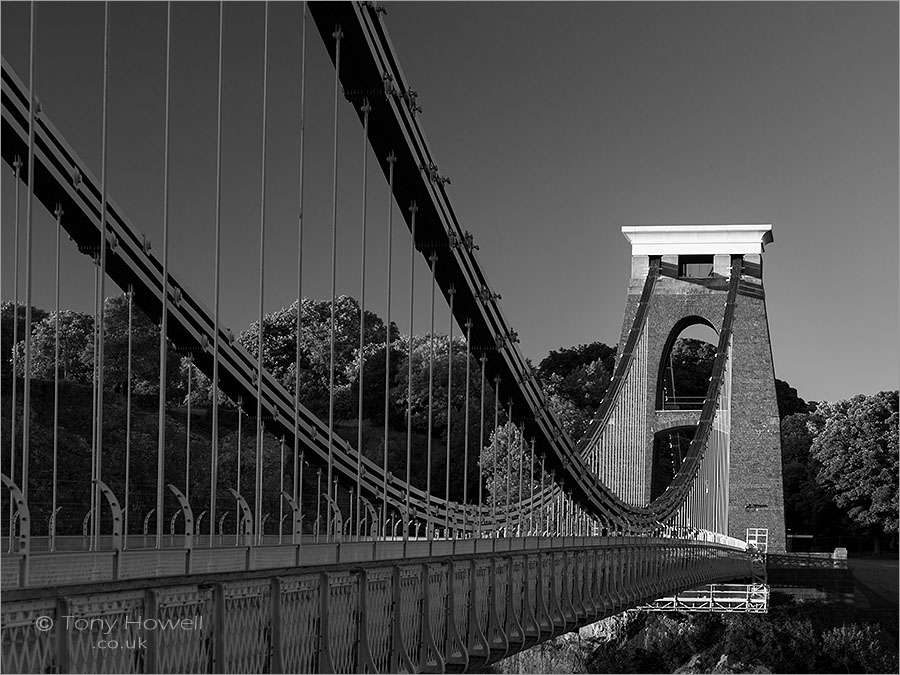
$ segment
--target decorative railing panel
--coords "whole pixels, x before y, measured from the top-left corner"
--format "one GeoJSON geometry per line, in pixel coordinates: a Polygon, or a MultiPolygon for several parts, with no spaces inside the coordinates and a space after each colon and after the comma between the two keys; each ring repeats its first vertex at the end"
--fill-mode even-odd
{"type": "Polygon", "coordinates": [[[358,642],[359,613],[356,600],[359,596],[359,576],[348,572],[329,575],[328,591],[329,595],[329,619],[328,623],[329,633],[327,637],[333,664],[336,673],[346,673],[359,672],[358,663],[359,653],[358,642]]]}
{"type": "Polygon", "coordinates": [[[271,641],[270,602],[270,585],[268,580],[249,580],[225,584],[223,592],[224,614],[223,631],[228,637],[224,641],[225,655],[224,672],[233,673],[263,673],[268,664],[271,641]]]}
{"type": "Polygon", "coordinates": [[[422,617],[421,568],[417,566],[400,567],[400,593],[399,618],[403,643],[408,657],[413,664],[418,664],[420,660],[422,617]]]}
{"type": "Polygon", "coordinates": [[[391,651],[391,632],[393,616],[392,606],[393,574],[390,568],[370,571],[367,575],[367,619],[368,643],[373,664],[378,672],[389,672],[391,651]]]}
{"type": "Polygon", "coordinates": [[[72,672],[108,673],[131,673],[144,671],[146,666],[142,653],[140,641],[144,636],[144,621],[149,620],[147,596],[142,590],[114,592],[77,596],[66,603],[66,610],[57,617],[57,630],[63,631],[69,652],[68,667],[72,672]]]}
{"type": "Polygon", "coordinates": [[[281,618],[283,635],[282,642],[282,663],[286,672],[300,673],[307,672],[315,672],[318,668],[318,650],[320,594],[321,588],[319,575],[305,575],[285,578],[281,583],[281,618]]]}
{"type": "Polygon", "coordinates": [[[195,673],[212,672],[212,644],[215,637],[213,615],[213,590],[211,586],[182,586],[162,589],[154,592],[156,608],[154,619],[158,618],[159,624],[154,636],[157,641],[158,653],[157,669],[161,672],[195,673]]]}
{"type": "Polygon", "coordinates": [[[2,638],[0,652],[2,656],[2,670],[6,673],[41,673],[62,670],[57,659],[60,651],[68,654],[69,646],[65,642],[61,651],[59,647],[60,641],[67,637],[57,625],[54,632],[54,626],[58,620],[59,603],[53,598],[42,598],[37,600],[17,602],[14,606],[7,602],[2,609],[2,638]]]}

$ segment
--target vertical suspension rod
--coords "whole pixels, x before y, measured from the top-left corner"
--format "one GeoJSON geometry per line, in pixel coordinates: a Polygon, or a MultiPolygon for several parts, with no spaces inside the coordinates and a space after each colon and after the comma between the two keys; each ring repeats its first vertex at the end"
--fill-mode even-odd
{"type": "Polygon", "coordinates": [[[504,492],[505,500],[504,536],[509,537],[510,522],[511,490],[512,456],[514,450],[513,446],[515,427],[512,421],[512,402],[510,399],[508,411],[506,442],[506,455],[505,488],[504,492]]]}
{"type": "Polygon", "coordinates": [[[285,440],[283,435],[280,440],[280,452],[279,475],[279,492],[278,496],[279,510],[278,542],[281,546],[283,537],[284,501],[283,493],[284,491],[285,440]]]}
{"type": "MultiPolygon", "coordinates": [[[[534,467],[535,457],[534,453],[535,449],[535,439],[532,437],[530,445],[530,458],[529,465],[530,469],[529,474],[529,484],[530,488],[529,501],[530,506],[529,511],[530,515],[529,520],[529,533],[534,529],[534,467]]],[[[536,535],[536,531],[531,533],[536,535]]]]}
{"type": "Polygon", "coordinates": [[[321,490],[322,472],[321,467],[317,467],[317,489],[316,512],[316,522],[315,543],[318,543],[321,522],[320,515],[321,517],[322,494],[321,490]]]}
{"type": "Polygon", "coordinates": [[[364,119],[363,125],[362,164],[362,205],[361,238],[360,289],[359,376],[358,409],[358,421],[356,472],[355,517],[356,537],[358,541],[360,534],[361,477],[363,446],[363,395],[365,357],[364,353],[365,343],[365,291],[367,216],[367,178],[368,134],[369,114],[371,107],[367,98],[365,98],[362,107],[364,119]]]}
{"type": "Polygon", "coordinates": [[[129,284],[127,293],[128,305],[128,330],[127,353],[126,396],[126,448],[125,471],[125,508],[123,528],[125,536],[124,547],[127,548],[128,527],[129,517],[131,441],[131,410],[132,388],[133,320],[133,286],[129,284]]]}
{"type": "Polygon", "coordinates": [[[101,495],[99,483],[102,479],[104,398],[104,373],[103,375],[105,344],[105,296],[107,232],[107,165],[108,149],[107,145],[108,111],[109,1],[104,3],[103,89],[102,94],[101,170],[100,261],[100,294],[98,338],[98,399],[97,412],[96,479],[98,483],[94,485],[94,504],[97,516],[94,521],[95,536],[99,542],[100,528],[100,501],[101,495]]]}
{"type": "Polygon", "coordinates": [[[191,403],[193,358],[190,354],[187,359],[187,380],[186,433],[185,464],[185,497],[188,502],[190,501],[190,458],[191,436],[191,417],[192,407],[191,403]]]}
{"type": "Polygon", "coordinates": [[[429,359],[428,374],[429,378],[428,395],[427,453],[426,488],[426,535],[429,540],[433,538],[434,523],[431,510],[432,441],[433,423],[433,376],[434,354],[434,330],[436,273],[437,253],[433,251],[430,257],[432,277],[431,294],[429,345],[429,359]]]}
{"type": "MultiPolygon", "coordinates": [[[[16,429],[18,360],[16,347],[18,343],[18,312],[19,296],[18,277],[20,206],[20,177],[22,162],[17,155],[13,165],[15,177],[15,222],[13,271],[14,279],[13,339],[12,366],[11,415],[10,414],[11,424],[10,476],[15,478],[16,472],[16,429]]],[[[14,534],[14,514],[15,510],[14,501],[10,499],[9,510],[9,546],[8,551],[12,554],[15,539],[14,534]]]]}
{"type": "Polygon", "coordinates": [[[95,537],[94,520],[96,513],[94,498],[94,494],[96,474],[97,400],[98,374],[97,341],[98,317],[99,273],[99,258],[95,255],[92,260],[94,267],[94,282],[93,295],[94,305],[92,319],[93,323],[92,328],[92,415],[91,442],[91,481],[89,487],[89,512],[90,516],[89,549],[94,550],[95,537]]]}
{"type": "Polygon", "coordinates": [[[387,522],[388,504],[389,437],[390,389],[391,319],[392,249],[393,190],[394,180],[394,165],[397,159],[392,151],[387,158],[389,166],[389,178],[387,245],[387,279],[385,333],[385,387],[384,410],[383,482],[382,525],[387,522]]]}
{"type": "MultiPolygon", "coordinates": [[[[415,240],[416,230],[416,214],[418,209],[414,200],[408,208],[411,214],[410,275],[410,331],[408,343],[408,374],[407,409],[407,437],[406,460],[406,483],[405,506],[407,518],[409,518],[410,500],[410,482],[412,439],[412,418],[411,413],[412,393],[413,350],[414,328],[415,258],[416,248],[415,240]]],[[[404,540],[408,539],[408,526],[404,533],[404,540]]]]}
{"type": "Polygon", "coordinates": [[[29,130],[27,170],[28,176],[28,189],[26,205],[26,283],[24,384],[23,403],[23,438],[21,477],[21,489],[24,501],[27,502],[30,441],[31,362],[32,286],[32,254],[34,171],[35,153],[34,143],[36,108],[35,83],[35,4],[32,0],[30,7],[29,70],[29,130]]]}
{"type": "MultiPolygon", "coordinates": [[[[302,492],[302,452],[300,448],[299,425],[300,390],[299,368],[301,349],[302,323],[302,291],[304,191],[305,127],[305,88],[306,66],[306,25],[307,9],[305,0],[301,4],[301,26],[302,42],[300,87],[299,174],[298,236],[297,281],[297,302],[296,347],[294,403],[294,435],[293,480],[292,498],[302,507],[302,499],[297,498],[302,492]]],[[[299,539],[294,534],[293,543],[298,544],[302,543],[302,535],[299,539]]]]}
{"type": "Polygon", "coordinates": [[[492,457],[493,461],[492,482],[493,487],[491,503],[491,525],[494,530],[492,536],[496,537],[497,533],[496,524],[496,512],[497,492],[499,483],[498,470],[498,455],[499,445],[497,436],[497,432],[499,421],[499,389],[500,375],[494,377],[494,429],[492,435],[492,457]]]}
{"type": "Polygon", "coordinates": [[[213,547],[217,502],[219,431],[219,407],[218,400],[219,378],[220,334],[219,328],[221,249],[221,165],[222,143],[222,84],[224,3],[220,0],[219,9],[217,76],[216,152],[216,185],[214,261],[214,319],[212,397],[212,417],[210,479],[210,533],[209,546],[213,547]]]}
{"type": "Polygon", "coordinates": [[[264,437],[262,395],[263,367],[265,252],[266,183],[267,105],[269,20],[269,4],[267,0],[264,5],[264,45],[262,107],[261,158],[260,243],[259,260],[259,303],[257,353],[256,432],[255,510],[257,543],[262,544],[263,467],[264,437]]]}
{"type": "MultiPolygon", "coordinates": [[[[328,458],[326,489],[329,500],[332,496],[333,455],[334,449],[334,406],[335,336],[336,268],[337,231],[337,189],[338,167],[338,121],[339,117],[338,98],[340,87],[340,52],[342,33],[339,25],[336,26],[332,36],[335,40],[334,118],[333,141],[333,181],[332,204],[332,237],[330,347],[329,392],[328,458]]],[[[331,507],[326,510],[326,519],[327,523],[326,532],[331,532],[331,507]]]]}
{"type": "MultiPolygon", "coordinates": [[[[241,460],[242,448],[242,428],[243,406],[242,397],[239,397],[237,406],[238,422],[237,430],[236,459],[237,466],[236,477],[236,491],[241,495],[242,462],[241,460]]],[[[240,501],[236,499],[236,541],[235,546],[239,545],[239,538],[241,526],[243,522],[240,505],[240,501]]]]}
{"type": "Polygon", "coordinates": [[[483,499],[484,477],[483,455],[484,447],[484,428],[485,406],[485,381],[486,377],[485,370],[486,356],[483,352],[480,359],[481,367],[480,404],[479,449],[479,457],[478,468],[479,472],[478,487],[478,524],[477,533],[480,538],[483,525],[483,499]]]}
{"type": "Polygon", "coordinates": [[[445,531],[445,538],[450,529],[450,457],[452,390],[453,350],[453,330],[454,320],[453,309],[454,305],[455,289],[452,284],[448,292],[450,297],[449,312],[448,351],[448,382],[447,405],[447,417],[446,424],[447,436],[445,462],[445,516],[446,520],[445,531]]]}
{"type": "Polygon", "coordinates": [[[62,206],[58,204],[54,214],[56,219],[55,278],[55,320],[54,343],[54,400],[52,480],[52,493],[51,516],[52,527],[49,533],[50,537],[50,550],[55,551],[58,485],[59,397],[60,328],[60,245],[61,221],[63,214],[62,206]]]}
{"type": "Polygon", "coordinates": [[[516,522],[517,522],[517,536],[521,536],[522,532],[522,517],[521,519],[522,510],[521,506],[523,490],[524,452],[524,424],[519,429],[519,451],[518,455],[519,473],[519,479],[517,495],[517,500],[519,504],[516,522]]]}
{"type": "Polygon", "coordinates": [[[161,548],[164,524],[165,447],[165,437],[166,377],[168,293],[168,236],[169,214],[169,170],[171,95],[171,33],[172,15],[171,0],[167,0],[165,104],[164,176],[163,205],[163,241],[162,248],[163,266],[159,358],[160,369],[159,380],[159,402],[157,470],[156,519],[156,548],[161,548]]]}
{"type": "Polygon", "coordinates": [[[466,359],[465,363],[466,373],[465,391],[464,414],[464,458],[463,481],[463,532],[467,532],[468,518],[468,473],[469,451],[469,415],[470,381],[471,333],[472,322],[468,318],[465,325],[466,329],[466,359]]]}

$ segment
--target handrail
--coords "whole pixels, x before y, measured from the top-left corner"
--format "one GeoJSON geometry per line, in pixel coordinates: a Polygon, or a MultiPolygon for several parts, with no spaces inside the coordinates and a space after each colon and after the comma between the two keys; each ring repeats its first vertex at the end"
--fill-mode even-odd
{"type": "MultiPolygon", "coordinates": [[[[628,537],[525,536],[500,539],[420,539],[378,541],[367,539],[318,543],[228,546],[186,548],[105,550],[88,552],[74,551],[30,553],[31,561],[42,561],[28,582],[11,585],[12,578],[4,579],[3,593],[16,593],[16,597],[34,597],[48,589],[98,583],[136,584],[147,577],[158,577],[163,585],[165,577],[192,577],[205,583],[223,575],[248,574],[257,576],[273,569],[300,567],[304,570],[328,569],[338,571],[349,565],[377,565],[385,562],[427,558],[458,559],[474,556],[492,556],[510,553],[526,554],[589,547],[614,550],[624,547],[646,549],[667,548],[715,550],[742,558],[747,554],[744,547],[713,538],[677,539],[662,537],[628,537]]],[[[22,554],[2,554],[4,565],[22,558],[22,554]]]]}

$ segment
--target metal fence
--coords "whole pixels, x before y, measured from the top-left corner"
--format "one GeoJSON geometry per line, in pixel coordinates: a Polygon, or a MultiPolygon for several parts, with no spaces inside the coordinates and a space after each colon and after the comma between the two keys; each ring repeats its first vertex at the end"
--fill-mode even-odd
{"type": "Polygon", "coordinates": [[[556,635],[671,593],[751,574],[747,552],[726,546],[647,538],[607,540],[587,539],[553,540],[553,547],[425,557],[417,560],[375,561],[312,567],[198,575],[6,591],[2,608],[2,664],[4,672],[106,672],[129,673],[178,672],[374,672],[474,670],[556,635]]]}

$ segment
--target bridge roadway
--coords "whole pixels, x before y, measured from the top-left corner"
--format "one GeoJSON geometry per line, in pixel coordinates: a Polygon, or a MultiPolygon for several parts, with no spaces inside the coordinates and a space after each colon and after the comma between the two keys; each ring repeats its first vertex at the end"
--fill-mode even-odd
{"type": "Polygon", "coordinates": [[[82,583],[75,577],[49,580],[42,586],[5,590],[2,608],[2,664],[4,672],[243,672],[471,672],[542,641],[663,596],[712,583],[751,576],[751,561],[746,551],[735,545],[654,537],[527,537],[515,538],[340,543],[274,547],[231,547],[207,549],[129,550],[118,552],[117,580],[82,583]],[[132,566],[129,560],[143,560],[143,569],[132,566]]]}

